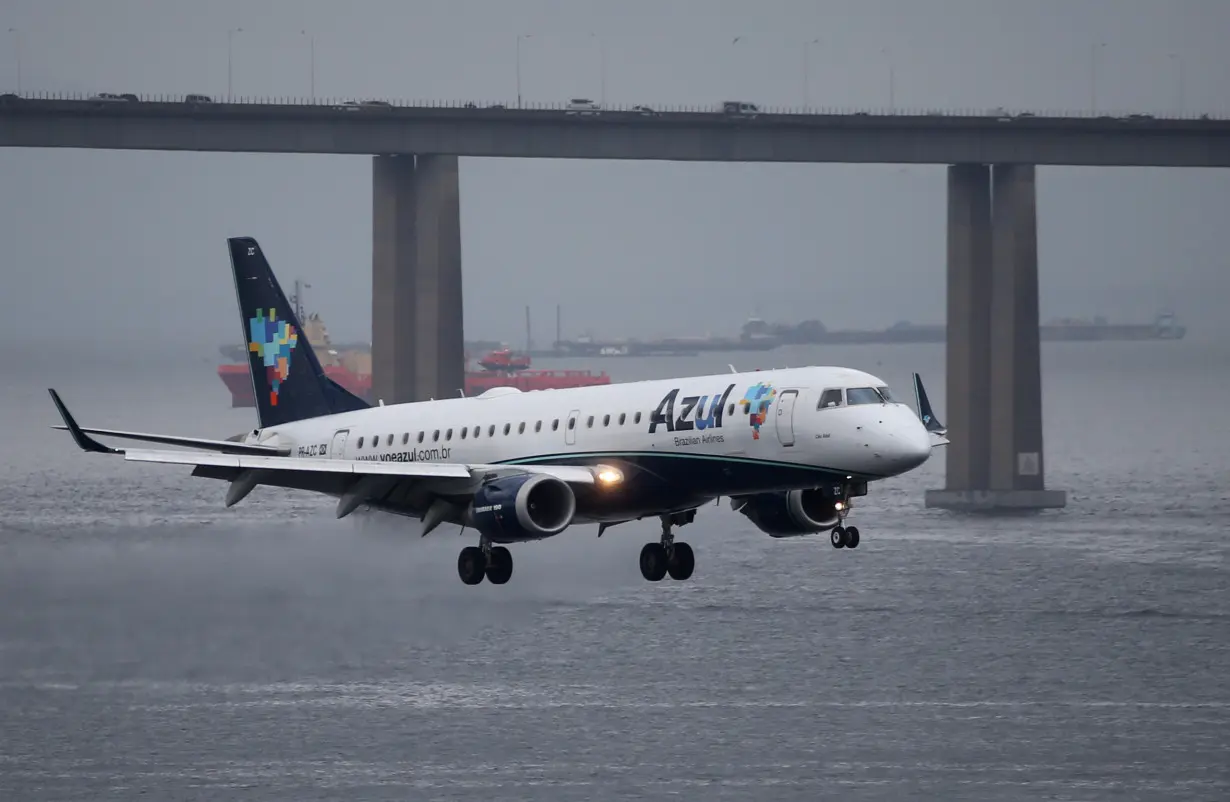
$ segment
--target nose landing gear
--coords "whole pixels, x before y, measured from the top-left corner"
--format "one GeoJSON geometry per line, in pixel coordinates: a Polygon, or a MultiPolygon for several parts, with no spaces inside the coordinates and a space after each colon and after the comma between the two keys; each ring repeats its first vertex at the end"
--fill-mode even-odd
{"type": "Polygon", "coordinates": [[[849,500],[849,487],[844,487],[843,492],[843,497],[837,504],[838,524],[830,532],[830,542],[834,548],[857,548],[860,540],[860,533],[856,526],[844,527],[844,521],[849,512],[850,507],[849,500]]]}
{"type": "Polygon", "coordinates": [[[695,565],[694,551],[687,542],[675,542],[671,528],[675,525],[683,526],[695,519],[695,509],[661,516],[662,532],[659,543],[646,543],[640,553],[639,563],[642,576],[649,581],[658,582],[668,575],[674,580],[685,581],[692,575],[695,565]]]}

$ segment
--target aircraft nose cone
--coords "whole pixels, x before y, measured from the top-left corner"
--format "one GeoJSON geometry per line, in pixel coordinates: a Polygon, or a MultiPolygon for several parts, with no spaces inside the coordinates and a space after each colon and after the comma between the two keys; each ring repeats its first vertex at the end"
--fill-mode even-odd
{"type": "Polygon", "coordinates": [[[914,421],[915,425],[900,426],[884,433],[878,445],[877,453],[886,469],[893,474],[905,473],[918,467],[928,460],[932,452],[930,436],[920,422],[914,421]]]}

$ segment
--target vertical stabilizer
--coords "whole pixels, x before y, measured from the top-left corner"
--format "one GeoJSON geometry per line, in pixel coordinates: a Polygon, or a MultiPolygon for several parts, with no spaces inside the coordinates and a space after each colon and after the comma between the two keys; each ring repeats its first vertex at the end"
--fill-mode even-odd
{"type": "Polygon", "coordinates": [[[320,416],[367,408],[368,404],[327,377],[303,331],[299,318],[280,287],[258,243],[252,237],[228,238],[243,332],[260,424],[262,428],[320,416]]]}

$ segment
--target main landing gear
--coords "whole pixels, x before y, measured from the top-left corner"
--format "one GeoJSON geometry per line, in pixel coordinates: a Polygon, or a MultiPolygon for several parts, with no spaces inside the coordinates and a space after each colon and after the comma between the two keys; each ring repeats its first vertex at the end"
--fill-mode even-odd
{"type": "Polygon", "coordinates": [[[830,537],[831,544],[835,548],[857,548],[860,540],[860,533],[856,526],[844,527],[844,520],[849,512],[848,490],[844,495],[842,501],[838,503],[838,524],[831,530],[830,537]]]}
{"type": "Polygon", "coordinates": [[[688,543],[675,541],[671,529],[674,525],[682,526],[692,522],[695,516],[696,510],[688,511],[661,516],[662,530],[660,542],[645,544],[640,553],[639,564],[642,575],[646,580],[656,582],[668,575],[674,580],[681,581],[687,580],[692,575],[695,565],[694,552],[688,543]]]}
{"type": "Polygon", "coordinates": [[[492,546],[489,540],[482,538],[478,547],[472,546],[463,548],[458,559],[458,574],[464,584],[476,585],[482,582],[484,576],[493,584],[501,585],[507,583],[511,577],[513,569],[513,560],[508,549],[501,546],[492,546]]]}

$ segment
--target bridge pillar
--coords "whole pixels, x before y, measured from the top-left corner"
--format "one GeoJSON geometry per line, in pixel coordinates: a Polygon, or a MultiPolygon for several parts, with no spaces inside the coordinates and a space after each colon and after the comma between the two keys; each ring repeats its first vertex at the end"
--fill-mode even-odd
{"type": "Polygon", "coordinates": [[[463,332],[458,161],[457,156],[374,156],[373,161],[372,337],[372,400],[397,403],[458,396],[464,385],[464,345],[463,332]]]}
{"type": "Polygon", "coordinates": [[[1026,511],[1065,506],[1066,493],[1045,489],[1043,466],[1035,171],[1032,165],[996,165],[993,171],[986,166],[962,164],[949,167],[947,371],[948,425],[952,442],[947,448],[946,488],[926,491],[925,506],[964,511],[1026,511]]]}

